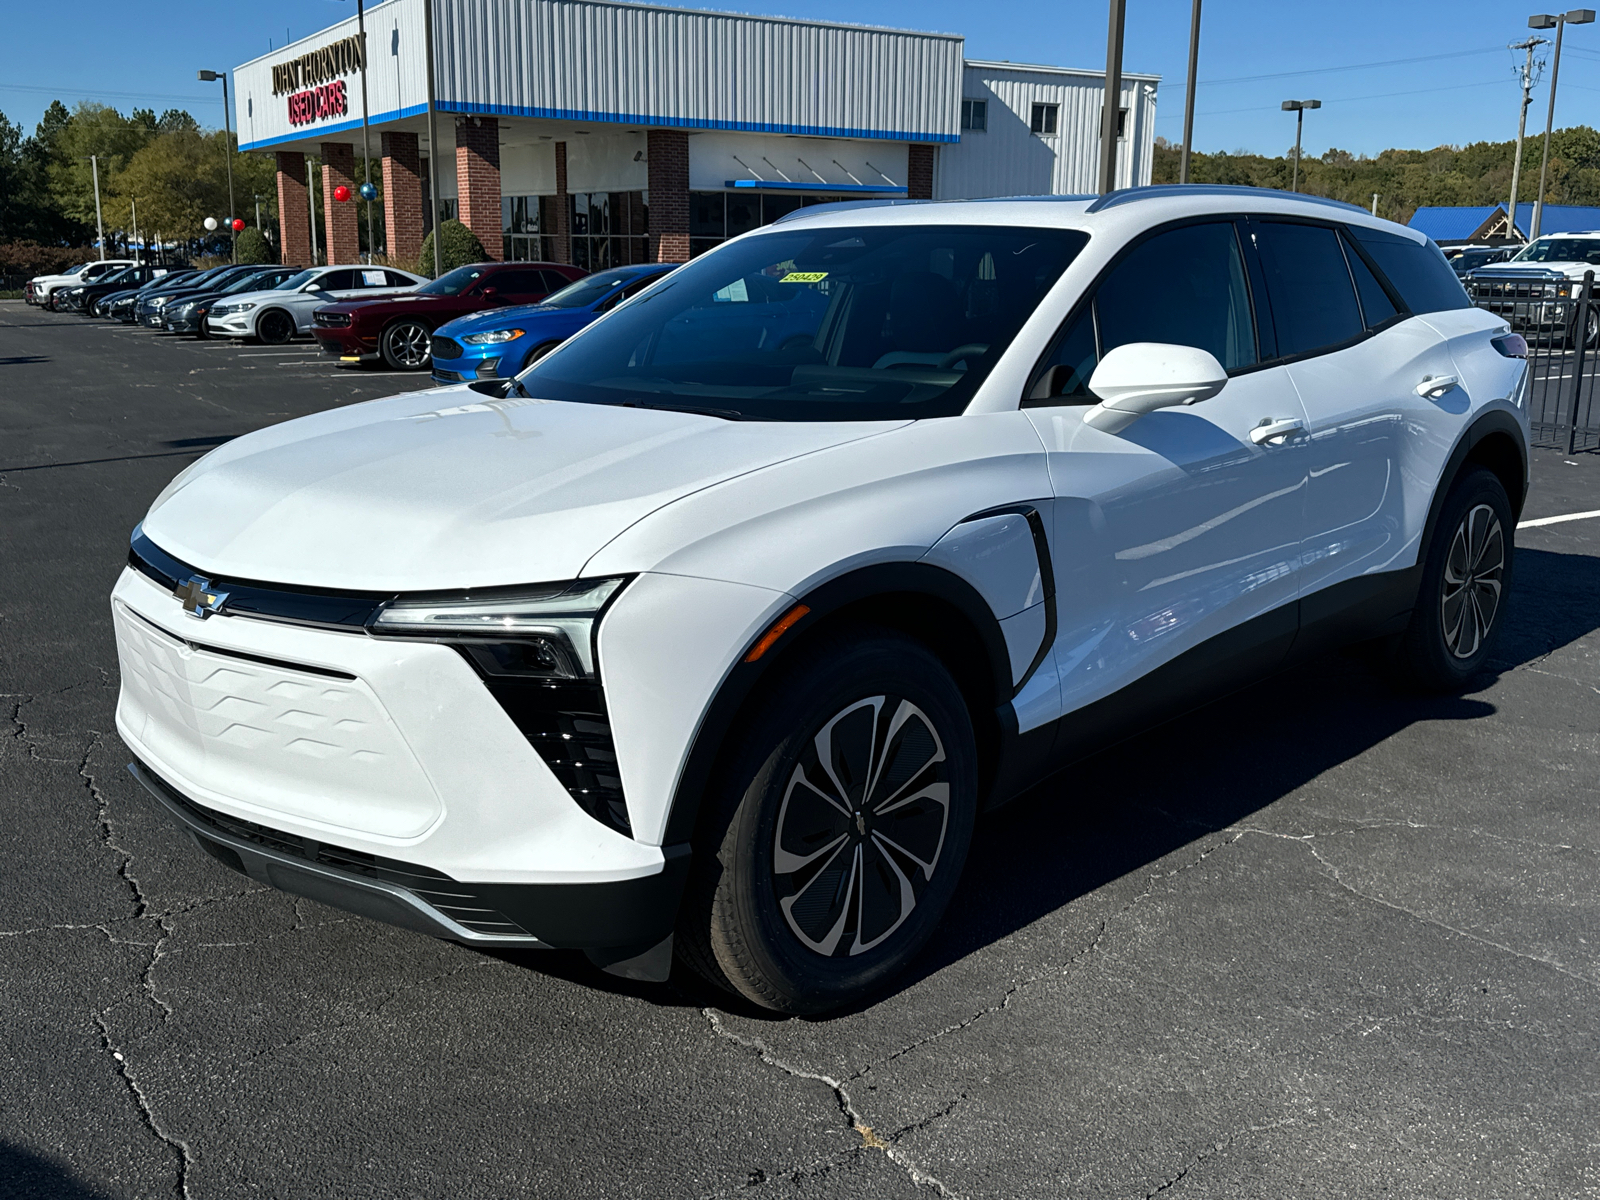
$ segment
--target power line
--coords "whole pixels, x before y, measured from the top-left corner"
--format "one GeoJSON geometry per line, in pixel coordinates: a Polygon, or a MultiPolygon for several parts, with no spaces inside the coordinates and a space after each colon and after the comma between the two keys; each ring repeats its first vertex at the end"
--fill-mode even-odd
{"type": "MultiPolygon", "coordinates": [[[[1375,94],[1337,98],[1324,101],[1324,105],[1379,99],[1492,86],[1502,86],[1505,80],[1492,80],[1475,83],[1375,94]]],[[[1218,110],[1196,114],[1201,116],[1226,115],[1249,112],[1278,111],[1275,107],[1263,104],[1228,110],[1218,110]]],[[[1169,113],[1157,116],[1158,121],[1175,119],[1183,114],[1169,113]]]]}
{"type": "MultiPolygon", "coordinates": [[[[1330,73],[1344,72],[1451,59],[1503,52],[1504,47],[1497,46],[1487,48],[1371,62],[1247,76],[1200,80],[1196,86],[1207,86],[1246,83],[1330,73]]],[[[1178,79],[1171,86],[1177,86],[1184,80],[1178,79]]]]}
{"type": "Polygon", "coordinates": [[[78,91],[56,87],[6,84],[0,83],[0,91],[19,92],[52,95],[58,98],[65,96],[81,99],[95,100],[103,97],[130,100],[148,100],[181,101],[193,104],[204,103],[221,103],[220,98],[211,96],[113,91],[78,91]]]}

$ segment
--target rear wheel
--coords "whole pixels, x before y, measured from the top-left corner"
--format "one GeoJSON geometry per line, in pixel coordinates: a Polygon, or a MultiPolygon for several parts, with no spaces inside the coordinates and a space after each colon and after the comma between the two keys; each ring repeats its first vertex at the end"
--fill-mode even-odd
{"type": "Polygon", "coordinates": [[[380,351],[385,362],[391,369],[406,371],[421,370],[428,366],[431,360],[430,342],[431,332],[426,325],[415,321],[400,321],[388,327],[383,333],[380,340],[380,351]]]}
{"type": "Polygon", "coordinates": [[[1506,493],[1497,475],[1477,467],[1457,481],[1445,500],[1425,563],[1415,609],[1402,640],[1401,670],[1405,680],[1429,691],[1461,690],[1485,665],[1498,638],[1514,560],[1514,523],[1506,493]]]}
{"type": "Polygon", "coordinates": [[[898,976],[931,937],[960,877],[977,808],[976,754],[972,727],[962,695],[941,663],[923,645],[894,632],[866,632],[822,646],[774,683],[763,706],[739,739],[738,757],[713,795],[683,916],[680,944],[687,963],[711,980],[771,1010],[793,1013],[823,1012],[860,998],[898,976]]]}
{"type": "Polygon", "coordinates": [[[518,373],[540,360],[559,345],[559,341],[553,340],[539,345],[532,350],[524,361],[518,373]]]}
{"type": "Polygon", "coordinates": [[[274,309],[261,314],[257,321],[257,335],[262,342],[271,345],[279,345],[287,343],[293,338],[295,331],[295,323],[288,313],[274,309]]]}

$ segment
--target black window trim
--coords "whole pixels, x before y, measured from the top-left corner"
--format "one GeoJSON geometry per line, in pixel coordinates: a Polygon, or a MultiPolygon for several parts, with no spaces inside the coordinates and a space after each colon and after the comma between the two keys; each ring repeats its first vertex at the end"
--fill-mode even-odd
{"type": "Polygon", "coordinates": [[[1048,362],[1085,308],[1090,310],[1097,358],[1104,357],[1097,308],[1093,302],[1104,281],[1134,250],[1153,238],[1180,228],[1205,224],[1231,224],[1245,269],[1246,291],[1250,309],[1257,359],[1255,364],[1226,369],[1230,378],[1250,373],[1277,362],[1263,360],[1266,348],[1262,336],[1262,306],[1257,300],[1256,291],[1263,286],[1260,268],[1253,252],[1254,248],[1244,237],[1240,225],[1245,218],[1240,214],[1221,213],[1200,215],[1177,219],[1149,228],[1122,246],[1082,292],[1045,346],[1028,375],[1018,408],[1085,407],[1082,403],[1066,403],[1054,396],[1030,398],[1049,369],[1048,362]]]}

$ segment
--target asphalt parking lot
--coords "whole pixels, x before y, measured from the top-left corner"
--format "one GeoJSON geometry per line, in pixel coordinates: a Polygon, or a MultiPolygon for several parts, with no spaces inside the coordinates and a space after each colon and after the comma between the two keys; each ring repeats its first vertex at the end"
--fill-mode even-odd
{"type": "MultiPolygon", "coordinates": [[[[597,973],[578,955],[484,955],[258,888],[202,855],[127,775],[113,717],[119,676],[106,597],[125,558],[128,532],[172,474],[219,441],[293,416],[426,385],[426,378],[339,367],[309,344],[270,348],[193,342],[0,302],[0,1059],[0,1197],[1093,1197],[1505,1197],[1600,1195],[1600,519],[1523,528],[1501,656],[1468,696],[1432,700],[1394,693],[1368,657],[1351,651],[1267,682],[1101,755],[984,821],[951,916],[903,988],[863,1009],[825,1020],[780,1020],[730,1003],[687,980],[637,986],[597,973]]],[[[1600,457],[1538,452],[1526,520],[1600,509],[1600,457]]]]}

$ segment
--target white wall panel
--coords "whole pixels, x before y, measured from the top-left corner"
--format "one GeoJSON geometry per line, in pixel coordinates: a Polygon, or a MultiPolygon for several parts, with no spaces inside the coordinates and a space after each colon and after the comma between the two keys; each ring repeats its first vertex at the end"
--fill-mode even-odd
{"type": "Polygon", "coordinates": [[[906,186],[908,147],[902,143],[711,132],[690,135],[690,188],[696,190],[723,190],[729,180],[753,179],[804,183],[817,193],[827,192],[831,186],[882,185],[906,186]]]}
{"type": "MultiPolygon", "coordinates": [[[[642,157],[636,162],[635,157],[646,149],[647,138],[644,133],[622,133],[609,136],[593,135],[567,138],[568,188],[569,192],[612,192],[642,190],[648,188],[648,164],[642,157]]],[[[554,187],[552,151],[551,192],[554,187]]]]}

